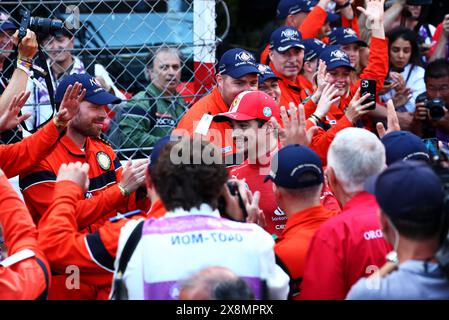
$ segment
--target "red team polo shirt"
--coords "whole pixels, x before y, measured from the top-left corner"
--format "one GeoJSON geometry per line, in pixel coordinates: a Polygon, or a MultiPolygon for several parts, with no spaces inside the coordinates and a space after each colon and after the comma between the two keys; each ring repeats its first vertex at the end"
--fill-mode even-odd
{"type": "Polygon", "coordinates": [[[360,278],[371,274],[386,263],[386,255],[393,249],[383,237],[377,213],[378,206],[374,196],[366,192],[361,192],[352,198],[343,208],[341,214],[324,222],[315,234],[311,241],[305,263],[300,295],[300,299],[320,299],[341,300],[345,298],[351,287],[360,278]]]}

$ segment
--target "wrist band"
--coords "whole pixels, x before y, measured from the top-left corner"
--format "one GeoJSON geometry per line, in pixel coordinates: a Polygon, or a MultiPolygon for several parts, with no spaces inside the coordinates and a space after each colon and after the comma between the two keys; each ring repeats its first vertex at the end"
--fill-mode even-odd
{"type": "Polygon", "coordinates": [[[310,117],[314,119],[315,121],[316,119],[317,124],[321,123],[322,121],[322,119],[316,115],[314,114],[313,113],[310,117]]]}
{"type": "Polygon", "coordinates": [[[21,70],[25,72],[27,75],[28,77],[30,74],[30,69],[25,67],[25,66],[18,64],[17,64],[16,68],[21,70]]]}
{"type": "Polygon", "coordinates": [[[118,189],[119,187],[121,194],[122,192],[122,196],[126,197],[130,195],[130,191],[126,188],[122,186],[119,183],[118,185],[118,189]]]}

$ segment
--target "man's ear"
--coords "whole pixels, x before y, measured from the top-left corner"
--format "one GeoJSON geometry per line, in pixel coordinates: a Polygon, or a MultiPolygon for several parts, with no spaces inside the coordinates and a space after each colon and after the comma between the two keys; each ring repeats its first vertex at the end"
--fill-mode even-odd
{"type": "Polygon", "coordinates": [[[223,85],[224,80],[223,75],[217,73],[216,75],[216,79],[217,85],[220,87],[218,88],[222,88],[224,84],[223,85]]]}

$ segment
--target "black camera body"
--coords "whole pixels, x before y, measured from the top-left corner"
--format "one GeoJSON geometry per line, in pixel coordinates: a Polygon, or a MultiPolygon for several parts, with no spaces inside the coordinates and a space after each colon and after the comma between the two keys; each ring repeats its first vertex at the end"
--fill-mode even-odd
{"type": "Polygon", "coordinates": [[[30,11],[22,9],[20,12],[21,14],[21,22],[19,28],[19,33],[18,35],[20,40],[26,36],[26,30],[29,29],[33,31],[37,34],[37,33],[46,34],[52,34],[63,29],[63,23],[61,20],[38,17],[32,17],[30,11]]]}
{"type": "Polygon", "coordinates": [[[429,110],[429,114],[430,118],[434,120],[438,120],[445,116],[445,101],[441,98],[436,97],[438,98],[429,99],[426,94],[425,92],[419,95],[418,95],[415,101],[415,104],[422,102],[423,102],[425,107],[429,110]]]}

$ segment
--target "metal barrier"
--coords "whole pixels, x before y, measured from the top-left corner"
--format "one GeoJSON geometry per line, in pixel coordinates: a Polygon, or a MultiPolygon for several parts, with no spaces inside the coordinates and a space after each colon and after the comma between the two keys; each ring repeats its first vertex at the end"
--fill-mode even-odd
{"type": "MultiPolygon", "coordinates": [[[[58,83],[57,73],[64,74],[58,67],[69,61],[73,61],[65,67],[65,72],[86,72],[99,78],[100,84],[123,99],[121,104],[107,106],[108,118],[105,122],[104,134],[123,159],[147,156],[152,147],[151,136],[161,134],[160,128],[167,122],[168,127],[176,124],[190,105],[210,90],[213,84],[213,70],[216,62],[215,57],[216,46],[226,35],[229,28],[229,16],[224,19],[226,23],[224,35],[215,36],[216,20],[215,7],[217,3],[224,6],[227,15],[227,9],[224,1],[203,0],[169,0],[141,1],[106,0],[62,1],[42,0],[38,1],[1,1],[0,10],[10,15],[9,19],[20,25],[20,10],[25,8],[31,11],[32,16],[37,16],[63,20],[65,26],[73,36],[73,40],[67,42],[63,39],[39,36],[40,44],[48,55],[53,76],[54,88],[58,83]],[[162,90],[150,90],[150,94],[143,94],[155,73],[148,67],[147,60],[149,52],[155,52],[162,46],[177,49],[181,54],[181,78],[176,94],[168,94],[162,90]],[[166,108],[169,114],[173,108],[178,108],[169,121],[163,117],[154,116],[155,106],[166,108]],[[71,54],[72,60],[67,58],[67,54],[71,54]],[[179,97],[186,103],[179,103],[179,97]]],[[[33,115],[27,122],[27,127],[36,128],[52,116],[44,80],[36,75],[34,80],[29,80],[28,87],[32,94],[23,111],[31,111],[33,115]]],[[[0,42],[0,57],[8,56],[1,72],[6,79],[14,68],[12,56],[13,52],[0,42]]],[[[8,143],[20,139],[22,134],[19,130],[15,130],[4,143],[8,143]]]]}

